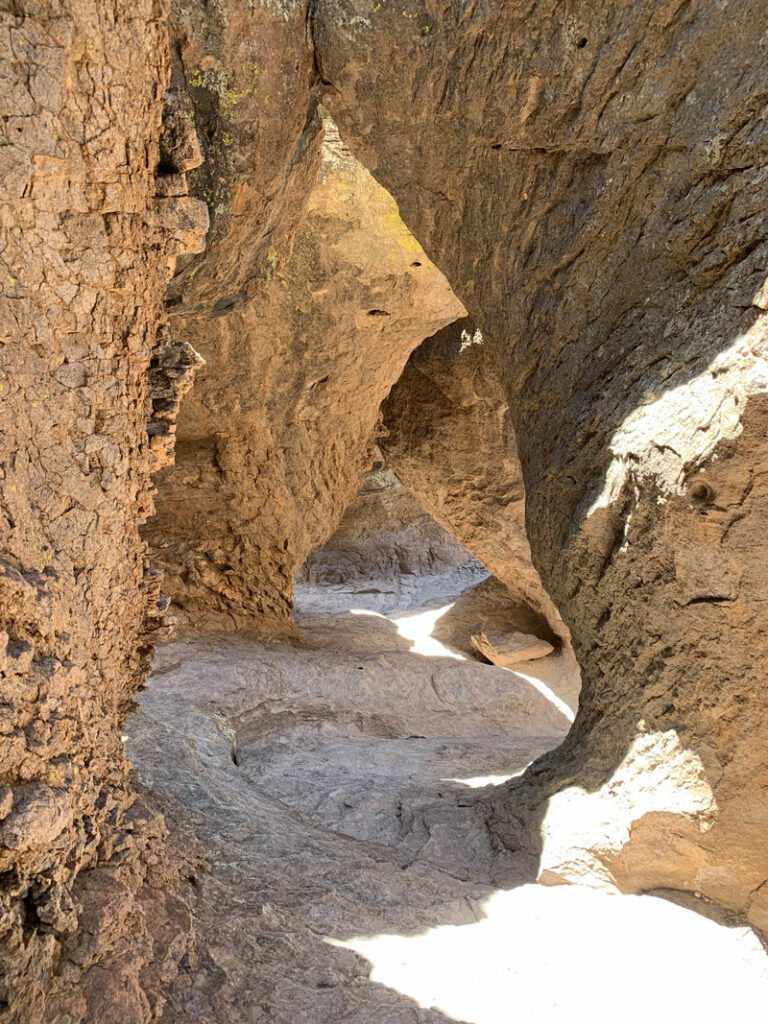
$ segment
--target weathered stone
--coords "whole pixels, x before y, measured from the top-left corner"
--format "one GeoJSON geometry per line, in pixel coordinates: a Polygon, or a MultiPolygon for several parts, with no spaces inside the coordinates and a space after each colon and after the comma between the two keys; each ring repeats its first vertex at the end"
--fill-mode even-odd
{"type": "MultiPolygon", "coordinates": [[[[641,990],[650,976],[664,996],[664,1015],[683,1018],[727,1019],[734,1011],[749,1020],[768,992],[765,955],[756,935],[734,914],[724,927],[658,897],[610,895],[574,885],[555,890],[532,884],[537,863],[497,845],[485,826],[483,790],[524,767],[540,750],[562,738],[568,724],[529,677],[470,660],[422,656],[409,650],[400,630],[406,615],[421,619],[427,608],[393,608],[394,615],[330,615],[322,600],[343,593],[340,585],[317,594],[317,612],[308,615],[300,597],[295,613],[307,641],[304,646],[264,644],[246,635],[177,641],[159,648],[157,668],[127,728],[129,751],[142,781],[163,794],[191,846],[202,845],[209,863],[197,865],[194,907],[200,962],[188,972],[194,989],[170,993],[165,1019],[175,1024],[310,1021],[314,1024],[447,1024],[455,1020],[495,1023],[511,1019],[555,1021],[569,1015],[574,1021],[611,1021],[627,992],[641,990]],[[713,973],[723,984],[701,985],[701,977],[713,973]]],[[[639,1001],[633,1024],[649,1014],[645,1000],[639,1001]]],[[[666,785],[661,764],[649,784],[666,785]]],[[[345,593],[352,606],[359,600],[353,584],[345,593]]]]}
{"type": "Polygon", "coordinates": [[[185,107],[184,100],[176,87],[165,91],[162,118],[162,126],[159,140],[160,160],[157,170],[157,175],[159,180],[169,175],[177,175],[200,166],[204,161],[199,141],[192,121],[185,107]]]}
{"type": "Polygon", "coordinates": [[[193,384],[195,373],[205,363],[201,356],[186,342],[174,342],[167,326],[158,329],[158,336],[147,376],[148,386],[148,400],[151,407],[147,427],[153,460],[152,472],[173,464],[175,445],[176,422],[182,397],[193,384]]]}
{"type": "Polygon", "coordinates": [[[403,576],[445,572],[469,560],[470,556],[453,537],[439,526],[421,507],[390,470],[379,460],[366,476],[355,500],[347,509],[338,528],[319,550],[310,555],[296,576],[296,580],[321,585],[339,585],[374,579],[381,583],[403,576]]]}
{"type": "Polygon", "coordinates": [[[428,339],[415,351],[381,409],[386,431],[379,442],[387,460],[423,507],[519,599],[544,616],[555,634],[568,644],[568,631],[532,564],[525,523],[525,492],[509,406],[500,381],[500,367],[494,350],[472,320],[463,318],[428,339]]]}
{"type": "MultiPolygon", "coordinates": [[[[19,0],[0,11],[0,230],[4,239],[0,256],[0,666],[0,780],[3,784],[0,832],[0,1019],[15,1022],[118,1020],[106,991],[97,1016],[90,1016],[82,994],[88,983],[81,969],[64,955],[65,944],[86,939],[76,892],[87,890],[89,876],[108,868],[119,879],[121,914],[87,941],[93,966],[121,956],[136,977],[154,954],[150,931],[137,908],[144,885],[178,887],[178,860],[164,855],[165,831],[155,817],[142,824],[128,820],[135,799],[121,737],[121,727],[146,674],[151,644],[146,632],[155,612],[140,589],[147,564],[137,521],[151,512],[150,449],[147,431],[147,379],[169,272],[185,239],[171,236],[164,218],[172,202],[202,231],[206,210],[178,185],[175,199],[155,200],[163,95],[169,72],[166,29],[157,0],[121,0],[109,5],[82,0],[19,0]]],[[[133,1007],[131,1024],[149,1021],[161,995],[148,989],[133,1007]]],[[[188,922],[180,944],[191,943],[188,922]]]]}
{"type": "MultiPolygon", "coordinates": [[[[144,529],[156,563],[166,571],[165,589],[172,599],[171,614],[177,630],[201,633],[252,627],[273,635],[296,635],[290,617],[294,575],[311,552],[322,544],[339,524],[373,458],[380,404],[415,346],[426,336],[464,312],[447,284],[400,221],[395,204],[341,144],[332,125],[327,124],[318,179],[310,195],[306,218],[295,234],[292,255],[281,270],[276,257],[265,279],[211,319],[174,306],[173,334],[199,351],[206,363],[179,414],[176,467],[158,476],[157,514],[144,529]]],[[[214,242],[190,287],[225,273],[220,262],[230,251],[214,242]]]]}
{"type": "Polygon", "coordinates": [[[534,563],[573,636],[584,679],[579,715],[569,739],[493,802],[494,827],[502,841],[540,853],[551,801],[601,791],[603,806],[574,837],[573,856],[593,847],[602,866],[593,878],[642,889],[650,878],[630,865],[649,862],[658,843],[666,850],[652,879],[714,895],[712,868],[727,874],[739,908],[768,877],[766,766],[765,579],[768,496],[764,349],[768,325],[762,303],[768,257],[765,170],[768,152],[761,46],[768,27],[768,10],[762,0],[687,5],[631,0],[597,6],[578,0],[564,13],[549,3],[445,4],[416,0],[405,19],[396,5],[330,0],[314,9],[313,28],[327,104],[345,140],[397,200],[403,219],[445,273],[499,359],[526,489],[526,519],[534,563]],[[654,736],[678,736],[681,764],[700,763],[718,808],[704,822],[695,775],[672,759],[666,772],[677,784],[659,791],[653,812],[620,828],[642,778],[646,731],[654,736]],[[675,555],[693,543],[719,550],[733,600],[676,580],[675,555]],[[603,844],[604,824],[615,817],[622,858],[603,844]]]}
{"type": "Polygon", "coordinates": [[[136,802],[120,735],[164,617],[158,576],[149,570],[137,525],[152,514],[151,462],[169,460],[173,413],[190,368],[170,363],[160,314],[167,273],[178,268],[168,296],[175,346],[205,338],[210,377],[191,410],[179,486],[156,533],[192,620],[205,629],[269,619],[286,632],[292,572],[338,522],[366,467],[378,406],[415,343],[467,310],[492,358],[503,390],[495,409],[516,433],[489,451],[519,454],[533,564],[571,631],[585,677],[579,716],[567,740],[479,810],[502,843],[537,855],[542,879],[590,881],[631,891],[669,885],[703,892],[764,925],[768,859],[766,678],[768,493],[766,120],[763,48],[768,16],[763,0],[586,3],[411,3],[408,8],[359,0],[267,3],[178,1],[173,5],[174,81],[160,121],[169,74],[164,0],[16,0],[0,14],[0,187],[1,263],[0,652],[3,672],[0,765],[4,811],[0,857],[0,1012],[6,1019],[147,1021],[162,1012],[162,986],[189,945],[189,921],[169,890],[179,879],[160,818],[136,802]],[[319,164],[317,101],[321,93],[355,154],[397,200],[402,224],[389,197],[338,147],[330,166],[353,182],[349,206],[324,176],[310,199],[319,164]],[[402,225],[407,224],[448,278],[463,307],[402,225]],[[211,212],[211,251],[200,253],[208,219],[211,212]],[[200,154],[190,136],[191,113],[201,134],[200,154]],[[193,524],[177,542],[179,511],[193,524]]]}
{"type": "Polygon", "coordinates": [[[552,653],[554,649],[553,645],[533,635],[516,632],[509,633],[492,632],[472,635],[471,640],[473,647],[488,660],[499,667],[508,668],[518,663],[542,658],[552,653]]]}
{"type": "Polygon", "coordinates": [[[66,790],[54,790],[47,786],[35,783],[16,788],[12,812],[0,823],[0,843],[9,849],[22,850],[45,847],[51,843],[72,823],[72,799],[66,790]]]}

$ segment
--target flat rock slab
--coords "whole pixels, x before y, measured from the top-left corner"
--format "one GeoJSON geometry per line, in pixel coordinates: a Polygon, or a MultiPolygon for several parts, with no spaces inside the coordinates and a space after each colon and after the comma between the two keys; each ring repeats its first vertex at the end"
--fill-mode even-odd
{"type": "Polygon", "coordinates": [[[340,588],[304,589],[303,645],[265,644],[247,634],[162,644],[139,712],[126,722],[126,746],[143,784],[162,799],[178,844],[195,852],[193,911],[199,959],[181,985],[169,993],[162,1024],[501,1024],[568,1020],[648,1024],[647,1004],[626,1010],[626,991],[639,991],[649,976],[666,1010],[698,1020],[751,1019],[768,998],[768,960],[749,928],[724,928],[690,911],[650,897],[612,896],[574,886],[532,886],[539,860],[497,848],[487,827],[488,799],[498,785],[562,740],[571,720],[544,694],[561,690],[555,673],[566,670],[560,650],[539,667],[509,672],[474,660],[418,654],[416,625],[427,633],[467,572],[422,579],[430,610],[417,605],[415,580],[402,581],[401,606],[390,618],[360,606],[359,587],[345,596],[340,588]],[[715,993],[699,981],[716,971],[723,983],[715,993]]]}
{"type": "Polygon", "coordinates": [[[519,632],[504,633],[500,632],[483,632],[470,636],[473,647],[489,661],[502,668],[508,668],[516,664],[545,657],[553,652],[554,648],[549,642],[532,635],[519,632]]]}

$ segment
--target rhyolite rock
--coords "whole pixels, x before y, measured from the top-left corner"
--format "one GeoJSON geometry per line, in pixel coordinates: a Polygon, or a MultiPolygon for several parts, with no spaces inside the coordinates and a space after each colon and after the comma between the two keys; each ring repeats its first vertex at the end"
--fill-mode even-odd
{"type": "Polygon", "coordinates": [[[386,431],[379,442],[386,459],[424,508],[506,586],[510,594],[546,618],[552,631],[568,644],[568,630],[544,587],[532,562],[525,521],[525,491],[510,408],[500,380],[501,370],[495,350],[472,320],[464,317],[424,341],[410,358],[402,374],[383,404],[382,414],[386,431]]]}
{"type": "Polygon", "coordinates": [[[698,890],[756,917],[768,875],[768,794],[760,781],[768,768],[765,655],[768,480],[765,475],[768,369],[765,361],[768,212],[764,198],[768,136],[762,54],[768,11],[762,0],[688,4],[633,0],[610,3],[416,3],[370,5],[360,0],[328,0],[313,9],[313,35],[328,108],[349,146],[397,200],[403,219],[443,271],[497,355],[517,441],[526,495],[526,520],[534,564],[571,633],[584,676],[579,715],[568,739],[494,800],[489,814],[500,841],[537,852],[543,869],[632,890],[664,885],[698,890]],[[693,578],[678,553],[697,544],[718,552],[719,568],[693,578]]]}
{"type": "Polygon", "coordinates": [[[320,585],[347,585],[372,581],[385,585],[402,577],[446,572],[470,559],[468,552],[432,519],[380,459],[367,475],[354,501],[347,509],[338,528],[320,549],[309,556],[297,575],[297,581],[320,585]]]}
{"type": "Polygon", "coordinates": [[[499,667],[508,668],[518,663],[543,658],[552,653],[554,649],[552,644],[531,634],[512,632],[482,632],[471,636],[472,645],[486,659],[499,667]]]}
{"type": "MultiPolygon", "coordinates": [[[[176,465],[159,474],[156,514],[144,527],[155,564],[167,573],[162,587],[172,600],[171,617],[177,632],[216,632],[248,627],[269,635],[296,635],[290,616],[294,576],[307,557],[334,532],[374,458],[373,440],[379,432],[379,407],[410,354],[423,338],[464,313],[446,281],[399,219],[396,204],[342,145],[332,124],[326,122],[318,178],[310,193],[305,218],[296,231],[290,256],[282,267],[276,265],[248,298],[213,316],[175,305],[172,321],[175,338],[190,344],[205,361],[177,419],[176,465]]],[[[231,252],[215,241],[196,266],[192,288],[225,272],[220,261],[231,252]]]]}
{"type": "Polygon", "coordinates": [[[169,272],[182,252],[201,249],[208,220],[205,206],[187,194],[184,172],[194,161],[193,127],[177,107],[163,138],[171,150],[161,159],[162,114],[174,99],[165,93],[170,69],[162,4],[152,0],[95,4],[88,0],[20,0],[0,10],[0,377],[0,819],[0,1020],[21,1024],[99,1020],[143,1024],[162,1012],[162,987],[192,947],[190,917],[179,897],[180,861],[167,850],[164,820],[133,788],[121,730],[145,675],[156,633],[162,622],[159,595],[137,528],[152,511],[151,469],[172,458],[172,420],[181,392],[190,382],[195,358],[182,359],[163,321],[163,300],[169,272]],[[88,905],[109,916],[95,929],[88,905]]]}
{"type": "Polygon", "coordinates": [[[162,988],[189,949],[190,922],[176,894],[177,859],[166,857],[164,822],[133,790],[120,735],[164,619],[159,576],[150,569],[137,527],[152,513],[151,467],[170,458],[172,412],[195,361],[181,344],[209,339],[205,412],[187,436],[181,481],[189,500],[171,520],[227,521],[224,530],[161,542],[202,629],[264,617],[285,625],[293,571],[337,522],[363,475],[378,406],[415,343],[467,311],[493,355],[519,455],[533,565],[572,635],[585,678],[579,713],[567,740],[486,802],[484,814],[498,842],[535,855],[543,881],[583,880],[631,891],[664,886],[701,891],[764,927],[768,916],[766,633],[768,367],[765,360],[768,244],[764,54],[768,12],[763,0],[486,3],[286,2],[177,0],[171,6],[173,79],[163,0],[103,5],[84,0],[17,0],[0,14],[3,93],[0,158],[2,393],[0,649],[3,664],[1,774],[6,843],[0,850],[1,1015],[11,1019],[147,1021],[162,1012],[162,988]],[[337,219],[301,233],[320,163],[320,98],[355,155],[366,201],[347,221],[352,229],[385,202],[364,166],[397,203],[403,261],[393,285],[409,330],[390,344],[385,284],[359,268],[391,251],[364,237],[342,276],[337,219]],[[374,338],[379,368],[360,395],[361,367],[314,348],[307,378],[290,371],[311,347],[292,317],[316,324],[314,303],[336,303],[359,286],[345,338],[374,338]],[[335,372],[351,374],[342,422],[357,421],[349,447],[332,453],[338,395],[324,405],[319,390],[335,372]],[[414,236],[450,283],[423,319],[425,299],[414,236]],[[247,383],[268,364],[272,409],[247,383]],[[194,115],[204,165],[197,171],[183,112],[194,115]],[[170,335],[159,332],[168,272],[179,269],[167,293],[170,335]],[[304,479],[306,499],[291,512],[295,483],[304,479]],[[256,316],[270,318],[251,354],[256,316]],[[199,250],[211,214],[211,257],[199,250]],[[290,276],[292,258],[314,271],[290,276]],[[286,477],[284,452],[298,453],[286,477]]]}

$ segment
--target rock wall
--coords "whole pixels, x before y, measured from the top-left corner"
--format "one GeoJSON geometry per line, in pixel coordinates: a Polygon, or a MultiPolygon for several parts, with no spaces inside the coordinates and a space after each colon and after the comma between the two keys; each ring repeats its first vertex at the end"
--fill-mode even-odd
{"type": "MultiPolygon", "coordinates": [[[[296,632],[290,618],[294,575],[309,554],[333,534],[371,463],[380,405],[412,351],[424,337],[464,313],[441,273],[431,263],[399,219],[396,205],[340,143],[331,123],[326,126],[317,181],[310,194],[305,217],[295,235],[291,254],[281,269],[277,263],[250,295],[217,316],[174,306],[174,334],[197,349],[206,361],[179,416],[176,466],[158,476],[157,514],[144,529],[156,563],[167,572],[163,586],[172,599],[172,616],[178,631],[215,632],[247,627],[277,636],[296,632]]],[[[204,281],[217,280],[223,246],[215,243],[194,272],[192,288],[204,289],[204,281]]]]}
{"type": "Polygon", "coordinates": [[[766,92],[763,70],[768,11],[763,0],[469,3],[324,1],[320,4],[176,0],[171,11],[174,68],[170,94],[165,0],[13,0],[0,14],[3,144],[0,148],[2,445],[0,494],[3,709],[0,754],[0,1013],[8,1020],[147,1022],[162,1011],[162,986],[189,950],[189,926],[159,815],[132,791],[120,732],[164,616],[158,575],[149,570],[137,523],[152,514],[150,472],[170,459],[178,401],[203,348],[209,376],[180,422],[180,467],[162,481],[161,518],[151,537],[199,630],[244,624],[262,613],[285,631],[293,571],[336,524],[362,477],[379,404],[417,343],[468,310],[497,361],[520,455],[534,565],[572,632],[585,678],[579,713],[568,739],[485,808],[499,839],[539,854],[542,881],[583,879],[631,891],[667,885],[701,891],[768,928],[768,725],[766,719],[768,464],[766,92]],[[349,145],[400,207],[337,145],[326,146],[318,186],[320,93],[349,145]],[[208,219],[183,178],[199,157],[184,117],[190,101],[205,162],[191,186],[214,214],[210,251],[196,257],[208,219]],[[167,277],[185,251],[168,294],[169,329],[160,316],[167,277]],[[404,227],[406,223],[446,275],[462,305],[404,227]]]}
{"type": "Polygon", "coordinates": [[[296,576],[296,580],[318,585],[348,584],[371,579],[384,580],[403,575],[417,575],[445,572],[470,560],[470,554],[422,508],[391,470],[379,459],[367,474],[355,499],[345,512],[339,527],[319,550],[310,555],[296,576]]]}
{"type": "Polygon", "coordinates": [[[191,941],[188,914],[174,892],[179,868],[166,852],[163,818],[132,791],[120,730],[144,677],[162,613],[157,576],[148,569],[137,521],[152,513],[150,468],[168,461],[172,445],[172,416],[196,360],[159,325],[168,273],[178,253],[201,247],[207,222],[205,208],[185,194],[183,170],[167,147],[192,144],[189,126],[169,95],[160,125],[169,70],[162,2],[146,0],[105,4],[82,0],[17,0],[0,11],[0,218],[3,240],[0,256],[0,673],[0,1019],[11,1022],[146,1022],[162,1010],[161,986],[174,974],[191,941]]]}
{"type": "Polygon", "coordinates": [[[172,83],[191,110],[204,160],[190,176],[190,193],[208,205],[211,223],[205,252],[180,259],[166,299],[169,313],[182,326],[199,316],[198,333],[204,338],[209,320],[246,307],[289,258],[293,235],[304,216],[308,196],[317,177],[321,123],[311,88],[316,72],[308,20],[308,0],[168,0],[172,83]]]}
{"type": "Polygon", "coordinates": [[[766,258],[766,94],[762,58],[768,11],[762,0],[731,0],[718,4],[647,0],[441,4],[427,0],[401,5],[332,0],[316,6],[313,22],[318,64],[331,114],[358,157],[395,196],[404,219],[446,275],[500,358],[522,466],[534,564],[572,632],[584,679],[579,716],[566,744],[534,765],[491,809],[492,824],[502,841],[538,852],[544,879],[585,878],[631,890],[663,885],[694,889],[743,911],[754,924],[768,924],[768,821],[765,638],[768,621],[764,565],[768,541],[765,418],[766,258]]]}
{"type": "Polygon", "coordinates": [[[568,631],[533,566],[525,525],[525,492],[509,405],[500,382],[500,370],[495,354],[473,321],[464,317],[425,341],[412,355],[404,371],[381,408],[386,432],[379,442],[387,460],[425,509],[505,585],[511,596],[545,617],[554,632],[568,643],[568,631]]]}

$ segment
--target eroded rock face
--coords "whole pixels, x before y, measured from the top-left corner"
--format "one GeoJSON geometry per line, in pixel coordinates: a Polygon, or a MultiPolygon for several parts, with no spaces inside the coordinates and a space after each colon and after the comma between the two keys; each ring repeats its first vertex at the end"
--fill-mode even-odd
{"type": "Polygon", "coordinates": [[[190,318],[217,316],[248,305],[290,256],[291,239],[303,218],[309,194],[317,175],[321,124],[310,90],[315,75],[314,56],[308,29],[308,0],[169,0],[172,83],[193,116],[203,158],[202,165],[190,174],[191,194],[208,205],[211,223],[205,254],[182,259],[168,292],[169,312],[185,322],[190,318]]]}
{"type": "MultiPolygon", "coordinates": [[[[163,587],[171,597],[176,629],[213,632],[247,627],[278,635],[294,633],[290,615],[294,574],[305,560],[337,527],[372,460],[380,404],[412,351],[427,335],[464,313],[441,273],[431,263],[399,219],[395,204],[341,144],[331,125],[327,126],[318,180],[310,195],[306,218],[294,237],[292,254],[283,270],[275,269],[252,297],[219,316],[174,313],[174,335],[199,351],[206,363],[180,413],[176,466],[158,477],[157,515],[145,527],[155,562],[167,572],[163,587]]],[[[220,250],[214,243],[210,258],[193,280],[199,282],[217,277],[220,250]]]]}
{"type": "Polygon", "coordinates": [[[340,525],[323,547],[309,557],[296,576],[297,580],[320,585],[348,584],[368,580],[388,580],[404,575],[412,576],[445,572],[470,560],[470,555],[449,533],[441,528],[423,509],[403,486],[392,471],[379,460],[366,476],[355,500],[345,512],[340,525]]]}
{"type": "Polygon", "coordinates": [[[408,6],[329,0],[314,11],[314,36],[332,115],[359,157],[396,198],[404,219],[444,271],[499,357],[521,458],[534,563],[574,637],[584,676],[580,713],[567,744],[539,762],[494,805],[494,826],[502,840],[538,851],[550,879],[588,878],[629,889],[666,885],[695,889],[745,911],[755,924],[766,924],[768,798],[761,780],[766,773],[765,572],[767,517],[765,367],[766,159],[768,155],[763,54],[768,12],[762,0],[690,4],[627,1],[611,4],[438,4],[425,0],[408,6]],[[551,849],[546,821],[567,803],[575,809],[558,850],[551,849]],[[608,840],[599,822],[617,825],[608,840]]]}
{"type": "Polygon", "coordinates": [[[251,622],[255,613],[285,625],[293,571],[336,522],[360,481],[379,403],[417,342],[463,312],[370,178],[340,150],[330,158],[288,262],[319,157],[313,84],[321,85],[344,136],[396,199],[405,221],[448,277],[496,355],[520,453],[534,563],[574,635],[585,678],[580,713],[568,740],[486,807],[500,840],[536,853],[546,882],[582,878],[632,890],[662,885],[696,889],[768,925],[765,555],[768,535],[766,308],[766,126],[763,52],[768,16],[763,0],[548,4],[370,4],[355,0],[300,3],[174,4],[175,92],[160,120],[169,72],[163,1],[17,0],[0,16],[3,101],[0,212],[4,231],[1,466],[3,739],[0,751],[0,939],[4,963],[0,1011],[12,1019],[146,1021],[161,1011],[161,988],[187,949],[189,924],[165,863],[163,821],[131,792],[120,734],[162,618],[158,576],[149,571],[136,525],[151,512],[149,469],[170,459],[174,411],[196,360],[184,344],[205,350],[211,375],[187,415],[179,477],[162,492],[171,509],[153,536],[201,629],[251,622]],[[195,258],[208,219],[183,179],[198,155],[182,123],[191,96],[206,162],[193,187],[214,212],[211,258],[195,258]],[[171,287],[172,334],[157,331],[167,273],[184,252],[191,253],[171,287]],[[339,345],[318,351],[315,339],[332,335],[339,345]]]}
{"type": "MultiPolygon", "coordinates": [[[[169,68],[162,5],[153,0],[100,4],[85,0],[19,1],[0,12],[0,136],[0,221],[3,228],[0,330],[0,672],[0,1019],[11,1021],[147,1021],[162,1009],[161,985],[173,975],[190,942],[190,917],[175,893],[178,867],[166,853],[164,820],[132,791],[120,730],[144,677],[161,615],[156,578],[149,572],[137,520],[152,513],[150,468],[170,458],[170,442],[151,443],[147,425],[163,421],[169,434],[172,408],[189,380],[189,369],[148,386],[150,360],[167,368],[176,348],[167,331],[157,332],[169,269],[180,253],[201,247],[207,222],[206,209],[186,194],[182,167],[166,167],[177,178],[173,196],[155,176],[160,160],[161,115],[169,68]]],[[[190,130],[179,118],[166,138],[188,139],[190,130]]]]}
{"type": "Polygon", "coordinates": [[[489,835],[466,779],[517,770],[564,734],[567,722],[532,685],[492,666],[446,658],[421,658],[388,618],[346,614],[327,632],[325,618],[300,618],[307,645],[260,644],[252,635],[180,640],[159,649],[157,670],[139,713],[128,723],[129,749],[142,779],[163,795],[191,850],[202,843],[207,863],[199,863],[194,911],[200,946],[200,969],[191,980],[194,989],[170,994],[166,1019],[177,1024],[256,1021],[376,1024],[447,1024],[449,1017],[437,1010],[426,1010],[370,977],[372,964],[337,948],[329,940],[361,935],[421,933],[441,924],[463,925],[484,918],[483,902],[515,871],[513,885],[528,876],[515,870],[519,858],[499,849],[489,835]]]}
{"type": "Polygon", "coordinates": [[[465,317],[426,340],[413,354],[382,408],[386,431],[380,443],[387,460],[419,502],[507,587],[511,594],[545,616],[552,630],[568,644],[568,631],[533,566],[525,525],[525,493],[510,409],[500,381],[500,368],[496,354],[473,321],[465,317]]]}

